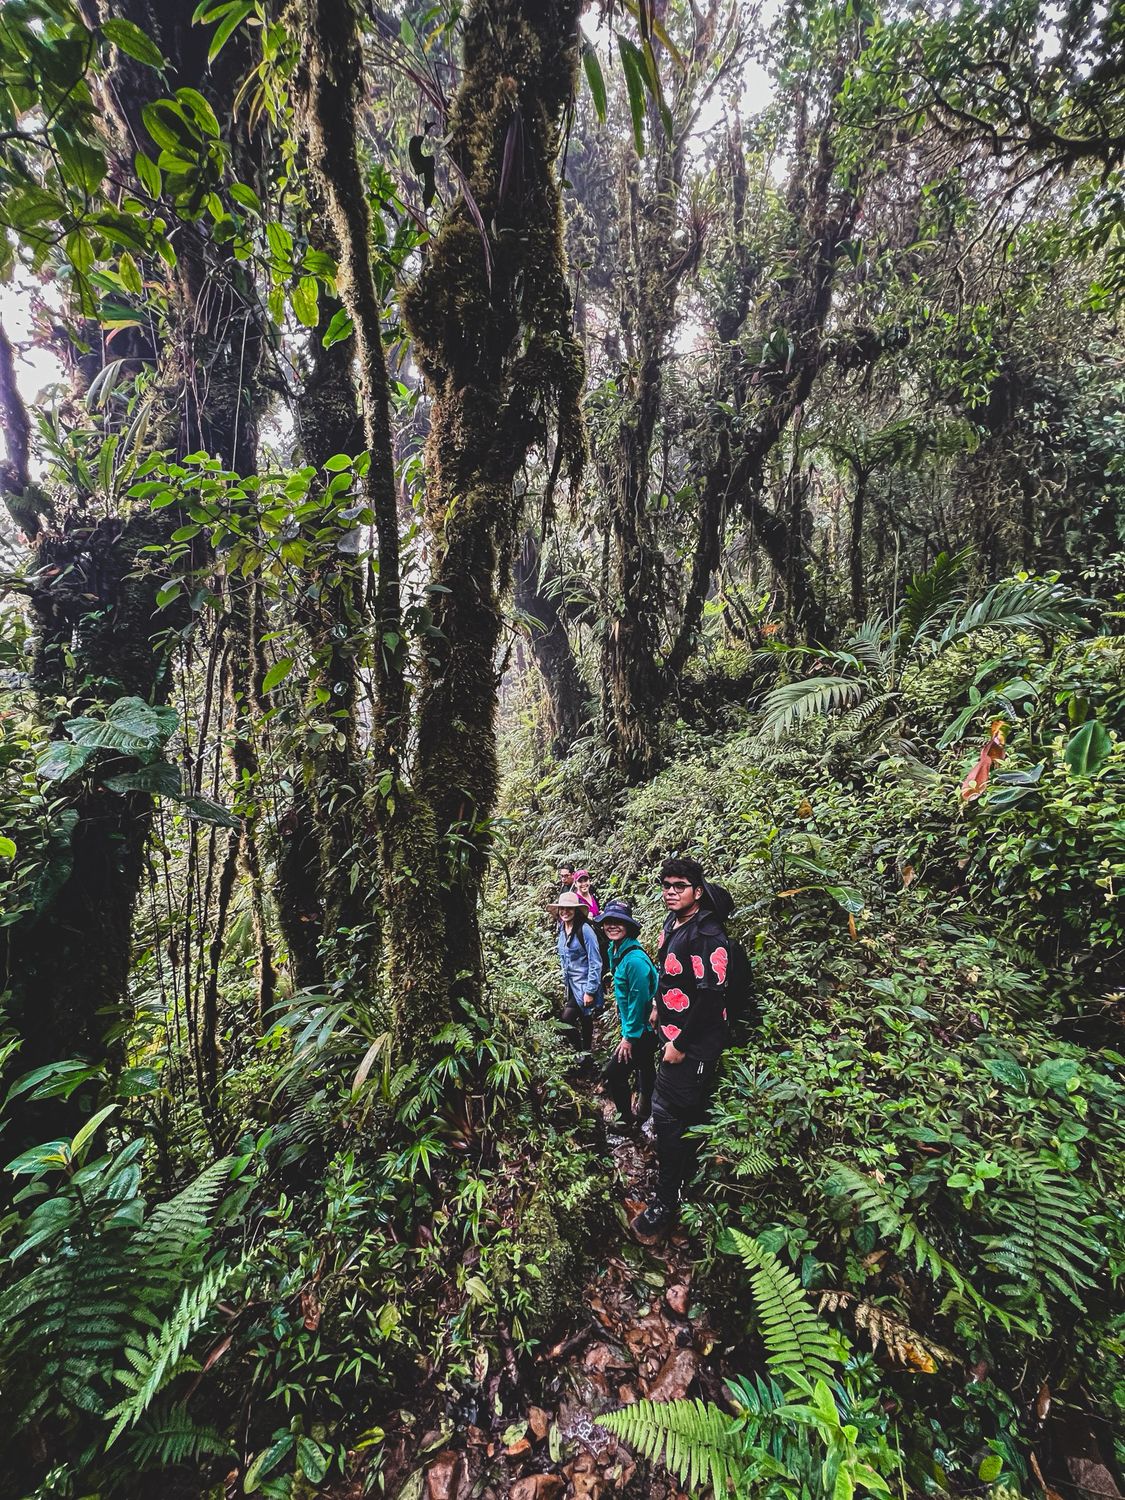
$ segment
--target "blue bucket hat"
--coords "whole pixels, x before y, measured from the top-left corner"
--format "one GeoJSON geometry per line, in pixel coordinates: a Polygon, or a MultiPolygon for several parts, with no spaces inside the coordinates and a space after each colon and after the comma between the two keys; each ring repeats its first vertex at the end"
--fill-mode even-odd
{"type": "Polygon", "coordinates": [[[633,915],[630,904],[622,899],[612,899],[596,918],[592,919],[597,925],[601,926],[607,922],[617,922],[624,926],[628,934],[634,937],[638,936],[641,929],[640,924],[633,915]]]}

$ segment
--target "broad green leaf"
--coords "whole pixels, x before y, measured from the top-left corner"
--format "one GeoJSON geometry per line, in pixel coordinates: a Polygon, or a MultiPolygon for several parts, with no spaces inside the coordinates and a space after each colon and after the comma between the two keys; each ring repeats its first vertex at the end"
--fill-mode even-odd
{"type": "Polygon", "coordinates": [[[300,1436],[297,1441],[297,1453],[299,1465],[306,1479],[314,1485],[319,1485],[326,1475],[332,1455],[326,1452],[308,1436],[300,1436]]]}
{"type": "Polygon", "coordinates": [[[270,692],[287,678],[293,667],[295,660],[291,657],[281,657],[267,672],[262,685],[262,692],[270,692]]]}
{"type": "Polygon", "coordinates": [[[4,835],[0,835],[0,859],[9,860],[14,858],[17,852],[17,845],[12,839],[4,835]]]}
{"type": "Polygon", "coordinates": [[[1071,736],[1064,753],[1066,763],[1073,774],[1081,776],[1095,775],[1107,761],[1112,751],[1112,741],[1108,732],[1098,719],[1090,719],[1071,736]]]}
{"type": "Polygon", "coordinates": [[[246,1472],[243,1482],[243,1491],[246,1495],[255,1493],[261,1480],[272,1471],[293,1448],[296,1441],[294,1434],[286,1433],[267,1448],[258,1453],[246,1472]]]}
{"type": "Polygon", "coordinates": [[[143,151],[136,151],[134,159],[134,166],[137,177],[152,198],[156,199],[161,195],[162,179],[160,168],[143,151]]]}
{"type": "Polygon", "coordinates": [[[148,133],[157,146],[174,154],[194,156],[194,133],[181,108],[171,100],[161,99],[145,105],[142,110],[142,120],[148,133]]]}
{"type": "Polygon", "coordinates": [[[71,1153],[74,1158],[78,1157],[80,1153],[107,1118],[119,1107],[115,1104],[111,1104],[104,1107],[88,1120],[84,1126],[77,1132],[71,1143],[71,1153]]]}
{"type": "Polygon", "coordinates": [[[237,830],[242,826],[240,818],[221,805],[207,798],[193,795],[180,795],[173,799],[188,810],[189,817],[197,821],[237,830]]]}
{"type": "Polygon", "coordinates": [[[82,230],[73,230],[67,235],[65,243],[67,254],[76,271],[82,274],[88,273],[94,263],[94,252],[90,237],[82,230]]]}
{"type": "Polygon", "coordinates": [[[1000,1475],[1003,1469],[1003,1461],[1000,1456],[993,1454],[982,1460],[978,1469],[978,1476],[984,1483],[993,1483],[1000,1475]]]}
{"type": "Polygon", "coordinates": [[[354,327],[352,319],[345,309],[339,308],[333,315],[325,332],[322,339],[322,344],[325,349],[330,348],[337,343],[351,337],[354,327]]]}
{"type": "Polygon", "coordinates": [[[291,294],[291,300],[294,314],[304,326],[314,328],[319,320],[319,287],[316,278],[311,276],[302,276],[291,294]]]}
{"type": "Polygon", "coordinates": [[[229,190],[231,198],[242,207],[252,210],[257,213],[261,213],[262,209],[261,201],[252,188],[241,182],[236,182],[231,185],[229,190]]]}
{"type": "Polygon", "coordinates": [[[188,87],[182,87],[176,90],[176,97],[190,116],[194,119],[200,130],[205,135],[217,140],[220,133],[218,121],[211,106],[198,90],[188,87]]]}
{"type": "Polygon", "coordinates": [[[208,62],[212,63],[235,30],[254,10],[253,0],[241,0],[241,3],[233,5],[226,11],[211,40],[208,50],[208,62]]]}
{"type": "Polygon", "coordinates": [[[40,758],[37,768],[38,775],[44,779],[54,781],[64,781],[81,770],[94,753],[95,746],[70,743],[65,741],[56,741],[51,744],[40,758]]]}
{"type": "Polygon", "coordinates": [[[159,795],[177,796],[181,791],[181,773],[179,768],[167,761],[160,759],[137,770],[108,778],[101,784],[117,793],[144,792],[159,795]]]}
{"type": "Polygon", "coordinates": [[[107,39],[120,50],[145,65],[160,70],[166,67],[166,60],[154,43],[141,28],[131,21],[120,17],[114,17],[102,23],[102,30],[107,39]]]}
{"type": "Polygon", "coordinates": [[[125,289],[137,296],[143,295],[144,289],[142,278],[135,261],[127,250],[119,258],[118,269],[125,289]]]}

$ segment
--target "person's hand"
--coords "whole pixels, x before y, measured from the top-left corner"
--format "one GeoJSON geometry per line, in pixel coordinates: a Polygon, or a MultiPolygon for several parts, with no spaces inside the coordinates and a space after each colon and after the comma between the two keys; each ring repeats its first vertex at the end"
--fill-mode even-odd
{"type": "Polygon", "coordinates": [[[589,993],[585,993],[582,998],[582,1004],[586,1009],[594,1005],[594,997],[589,993]]]}
{"type": "Polygon", "coordinates": [[[649,1025],[655,1028],[657,1021],[657,1008],[655,1004],[652,1005],[649,1017],[649,1025]]]}
{"type": "Polygon", "coordinates": [[[679,1051],[671,1041],[665,1044],[663,1059],[666,1064],[674,1065],[682,1063],[685,1059],[686,1053],[679,1051]]]}
{"type": "Polygon", "coordinates": [[[622,1038],[616,1050],[616,1057],[619,1062],[627,1062],[631,1061],[632,1055],[631,1041],[627,1038],[622,1038]]]}

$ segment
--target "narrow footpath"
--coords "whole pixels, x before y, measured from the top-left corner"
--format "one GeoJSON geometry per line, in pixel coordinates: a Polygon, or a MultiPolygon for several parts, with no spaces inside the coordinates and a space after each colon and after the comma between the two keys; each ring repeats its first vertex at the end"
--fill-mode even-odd
{"type": "Polygon", "coordinates": [[[692,1290],[692,1259],[686,1234],[678,1232],[659,1249],[643,1249],[629,1238],[627,1221],[644,1207],[654,1177],[655,1159],[651,1139],[636,1142],[618,1132],[613,1105],[602,1099],[601,1106],[618,1183],[621,1234],[591,1270],[575,1329],[539,1357],[539,1403],[530,1403],[498,1434],[470,1423],[462,1430],[464,1446],[445,1446],[398,1491],[398,1500],[495,1500],[687,1500],[677,1484],[661,1472],[652,1472],[594,1420],[599,1415],[643,1397],[666,1402],[690,1394],[722,1400],[715,1333],[692,1290]]]}

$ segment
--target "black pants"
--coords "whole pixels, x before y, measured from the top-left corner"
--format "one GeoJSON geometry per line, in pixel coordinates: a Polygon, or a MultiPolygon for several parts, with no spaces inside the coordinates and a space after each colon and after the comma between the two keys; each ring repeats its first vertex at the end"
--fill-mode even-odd
{"type": "Polygon", "coordinates": [[[573,1030],[576,1050],[588,1052],[592,1049],[594,1011],[593,1007],[585,1007],[568,995],[561,1013],[561,1020],[573,1030]]]}
{"type": "Polygon", "coordinates": [[[657,1072],[652,1104],[652,1116],[656,1134],[658,1165],[657,1200],[671,1212],[677,1211],[682,1185],[694,1176],[698,1168],[698,1142],[687,1137],[687,1132],[706,1118],[719,1067],[718,1060],[703,1062],[686,1057],[683,1062],[673,1065],[661,1061],[657,1072]]]}
{"type": "Polygon", "coordinates": [[[605,1068],[603,1076],[608,1091],[624,1121],[628,1123],[643,1123],[649,1116],[654,1085],[655,1071],[656,1037],[650,1032],[631,1042],[632,1055],[629,1061],[619,1061],[615,1051],[605,1068]],[[639,1097],[635,1116],[632,1103],[634,1088],[639,1097]]]}

